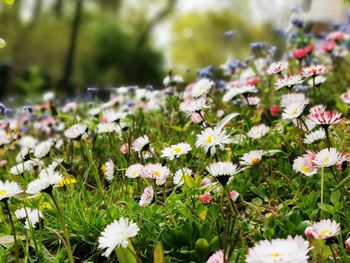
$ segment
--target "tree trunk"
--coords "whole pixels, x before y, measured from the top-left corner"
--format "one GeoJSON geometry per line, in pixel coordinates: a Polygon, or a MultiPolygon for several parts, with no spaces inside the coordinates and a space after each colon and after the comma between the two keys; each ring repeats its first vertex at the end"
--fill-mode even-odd
{"type": "Polygon", "coordinates": [[[70,35],[69,44],[65,60],[63,71],[63,75],[61,80],[59,84],[60,84],[60,90],[67,94],[72,94],[74,91],[71,81],[71,77],[73,72],[74,64],[74,57],[76,50],[77,41],[78,33],[80,25],[83,6],[83,1],[85,0],[76,0],[76,5],[74,15],[72,22],[71,34],[70,35]]]}
{"type": "Polygon", "coordinates": [[[62,17],[63,4],[63,0],[56,0],[53,8],[54,10],[54,12],[57,18],[58,16],[58,18],[62,17]]]}

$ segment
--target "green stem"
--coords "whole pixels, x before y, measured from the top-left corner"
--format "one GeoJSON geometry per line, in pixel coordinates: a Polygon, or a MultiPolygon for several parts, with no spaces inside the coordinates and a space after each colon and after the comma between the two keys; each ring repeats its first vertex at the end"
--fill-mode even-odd
{"type": "Polygon", "coordinates": [[[85,152],[89,162],[92,165],[93,169],[93,173],[95,177],[96,182],[100,193],[102,194],[103,192],[103,187],[100,179],[98,170],[94,161],[92,157],[92,155],[89,151],[87,147],[83,141],[81,139],[81,144],[83,148],[84,146],[84,152],[85,152]]]}
{"type": "Polygon", "coordinates": [[[64,233],[66,241],[67,247],[67,253],[69,262],[72,263],[74,262],[73,256],[70,244],[69,237],[66,225],[64,219],[64,218],[61,212],[57,202],[51,190],[49,193],[49,194],[52,200],[59,215],[59,217],[64,233]]]}
{"type": "Polygon", "coordinates": [[[320,194],[321,204],[323,207],[323,199],[324,183],[324,167],[322,167],[321,170],[321,192],[320,194]]]}
{"type": "Polygon", "coordinates": [[[15,258],[17,263],[19,263],[19,247],[18,245],[16,231],[11,214],[8,203],[8,200],[4,200],[5,207],[7,211],[10,223],[12,230],[14,240],[15,250],[16,251],[15,258]]]}

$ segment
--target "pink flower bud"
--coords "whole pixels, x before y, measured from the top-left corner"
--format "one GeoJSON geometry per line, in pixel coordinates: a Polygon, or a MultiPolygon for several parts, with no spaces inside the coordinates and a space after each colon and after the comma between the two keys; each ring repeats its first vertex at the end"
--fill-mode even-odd
{"type": "Polygon", "coordinates": [[[237,200],[240,194],[236,191],[231,191],[229,192],[231,200],[234,202],[237,200]]]}
{"type": "Polygon", "coordinates": [[[123,144],[122,144],[120,148],[120,152],[123,154],[127,154],[129,150],[129,147],[127,143],[123,144]]]}
{"type": "Polygon", "coordinates": [[[306,228],[304,234],[305,232],[306,237],[309,238],[314,238],[315,234],[314,228],[310,226],[306,228]]]}
{"type": "MultiPolygon", "coordinates": [[[[195,113],[191,115],[190,118],[193,123],[198,123],[196,124],[203,122],[203,119],[199,113],[195,113]]],[[[204,117],[204,113],[202,112],[201,113],[204,117]]]]}
{"type": "Polygon", "coordinates": [[[350,236],[349,238],[345,240],[344,245],[345,243],[345,248],[348,250],[350,250],[350,236]]]}
{"type": "Polygon", "coordinates": [[[221,117],[226,113],[222,110],[218,110],[216,114],[218,118],[219,117],[220,118],[221,117]]]}
{"type": "Polygon", "coordinates": [[[202,204],[206,204],[210,203],[213,198],[211,194],[208,192],[205,193],[199,197],[200,201],[202,204]]]}
{"type": "Polygon", "coordinates": [[[277,105],[271,105],[270,110],[271,115],[274,116],[278,116],[280,112],[280,107],[277,105]]]}

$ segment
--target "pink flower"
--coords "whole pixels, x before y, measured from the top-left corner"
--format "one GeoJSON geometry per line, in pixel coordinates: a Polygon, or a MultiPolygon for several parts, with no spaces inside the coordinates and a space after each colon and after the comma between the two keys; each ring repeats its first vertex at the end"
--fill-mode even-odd
{"type": "Polygon", "coordinates": [[[306,228],[304,232],[306,237],[309,238],[314,238],[315,234],[316,234],[314,228],[310,226],[306,228]]]}
{"type": "Polygon", "coordinates": [[[230,196],[230,197],[234,203],[236,200],[237,200],[240,194],[236,191],[231,191],[229,192],[230,196]]]}
{"type": "Polygon", "coordinates": [[[123,154],[127,154],[129,150],[129,146],[126,142],[124,145],[123,143],[120,147],[120,152],[123,154]]]}
{"type": "Polygon", "coordinates": [[[314,113],[310,113],[308,117],[310,121],[317,125],[327,125],[336,124],[343,120],[344,118],[341,117],[341,113],[340,113],[333,111],[334,112],[327,111],[323,111],[325,112],[314,113]]]}
{"type": "Polygon", "coordinates": [[[218,110],[216,114],[217,117],[221,118],[225,113],[223,110],[218,110]]]}
{"type": "Polygon", "coordinates": [[[302,48],[296,49],[292,51],[292,54],[294,58],[298,59],[302,59],[308,55],[309,53],[313,51],[314,47],[313,45],[309,45],[302,48]]]}
{"type": "Polygon", "coordinates": [[[210,203],[213,198],[211,194],[209,192],[205,192],[204,194],[199,197],[200,201],[202,204],[206,204],[210,203]]]}
{"type": "Polygon", "coordinates": [[[259,82],[260,82],[261,78],[257,76],[254,76],[250,78],[246,81],[246,85],[256,86],[259,82]]]}
{"type": "Polygon", "coordinates": [[[343,40],[345,37],[344,33],[340,31],[334,31],[336,32],[332,32],[327,36],[327,40],[332,41],[336,41],[334,42],[338,41],[343,40]]]}
{"type": "Polygon", "coordinates": [[[309,54],[303,49],[297,49],[292,51],[293,57],[297,59],[301,59],[307,56],[309,54]]]}
{"type": "Polygon", "coordinates": [[[0,160],[0,167],[5,167],[7,165],[8,161],[6,160],[0,160]]]}
{"type": "Polygon", "coordinates": [[[154,194],[154,190],[153,190],[152,186],[149,186],[145,188],[140,200],[139,203],[140,206],[143,207],[147,206],[152,202],[154,194]]]}
{"type": "Polygon", "coordinates": [[[350,160],[350,154],[346,152],[341,152],[338,157],[338,162],[336,164],[337,170],[341,171],[343,167],[345,167],[349,166],[350,160]]]}
{"type": "Polygon", "coordinates": [[[278,116],[280,112],[280,107],[277,105],[271,105],[270,110],[271,115],[274,116],[278,116]]]}
{"type": "Polygon", "coordinates": [[[326,67],[322,65],[315,65],[306,68],[302,68],[301,73],[303,76],[310,77],[314,77],[318,75],[322,74],[326,72],[326,67]]]}
{"type": "Polygon", "coordinates": [[[326,110],[325,106],[321,105],[317,105],[313,107],[310,109],[310,114],[321,114],[326,110]]]}
{"type": "Polygon", "coordinates": [[[336,46],[336,43],[333,41],[327,41],[323,43],[321,47],[321,50],[328,52],[329,52],[333,51],[336,46]]]}
{"type": "Polygon", "coordinates": [[[203,113],[202,111],[200,115],[199,113],[195,113],[191,114],[190,118],[193,123],[199,124],[203,122],[203,118],[202,119],[201,115],[202,114],[202,116],[204,116],[204,111],[203,113]]]}
{"type": "Polygon", "coordinates": [[[346,92],[341,94],[340,98],[344,103],[349,104],[350,104],[350,90],[349,88],[346,92]]]}
{"type": "Polygon", "coordinates": [[[266,70],[267,75],[272,75],[280,73],[285,69],[288,67],[288,63],[286,62],[274,62],[276,63],[272,63],[269,67],[267,71],[266,70]]]}
{"type": "MultiPolygon", "coordinates": [[[[221,263],[225,262],[224,258],[224,254],[222,250],[220,250],[216,252],[211,256],[210,257],[207,262],[208,263],[221,263]]],[[[227,256],[226,259],[227,261],[227,256]]]]}
{"type": "Polygon", "coordinates": [[[345,240],[344,245],[345,243],[345,248],[348,250],[350,250],[350,236],[349,238],[345,240]]]}

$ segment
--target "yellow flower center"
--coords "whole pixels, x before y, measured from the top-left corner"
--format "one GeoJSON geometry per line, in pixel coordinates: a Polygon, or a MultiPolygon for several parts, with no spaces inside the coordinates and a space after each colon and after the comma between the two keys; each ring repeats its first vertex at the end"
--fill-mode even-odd
{"type": "Polygon", "coordinates": [[[250,162],[252,166],[258,166],[260,163],[261,159],[257,157],[253,158],[252,158],[250,162]]]}
{"type": "Polygon", "coordinates": [[[158,177],[160,177],[161,173],[158,171],[153,171],[154,174],[158,177]]]}
{"type": "Polygon", "coordinates": [[[292,116],[297,114],[298,110],[299,109],[295,108],[291,110],[291,114],[292,116]]]}
{"type": "Polygon", "coordinates": [[[329,162],[329,157],[325,157],[324,159],[323,157],[323,162],[324,164],[328,164],[329,162]]]}
{"type": "Polygon", "coordinates": [[[280,257],[284,254],[276,252],[275,252],[270,254],[272,255],[271,256],[274,258],[280,257]]]}
{"type": "Polygon", "coordinates": [[[328,235],[332,232],[332,231],[328,229],[326,230],[321,231],[319,235],[321,235],[319,236],[323,238],[328,235]]]}
{"type": "Polygon", "coordinates": [[[182,152],[182,149],[180,147],[176,147],[178,148],[173,149],[174,152],[178,154],[182,152]]]}
{"type": "Polygon", "coordinates": [[[103,166],[102,164],[101,169],[104,175],[107,171],[107,168],[104,164],[103,166]]]}
{"type": "Polygon", "coordinates": [[[75,178],[71,177],[65,177],[65,178],[61,180],[58,184],[60,187],[66,186],[71,184],[75,184],[77,182],[75,178]]]}
{"type": "Polygon", "coordinates": [[[309,167],[305,165],[302,165],[300,169],[301,171],[305,173],[309,173],[310,171],[309,167]]]}
{"type": "Polygon", "coordinates": [[[212,143],[213,141],[213,136],[208,136],[206,141],[208,142],[206,143],[212,143]]]}
{"type": "Polygon", "coordinates": [[[2,189],[1,191],[0,189],[0,197],[2,197],[6,195],[7,194],[7,190],[6,189],[2,189]]]}

